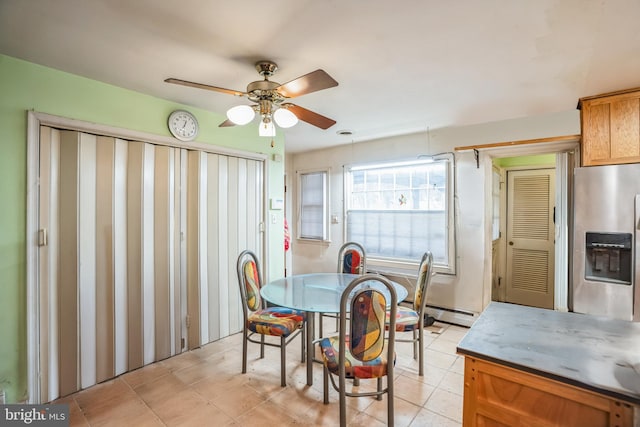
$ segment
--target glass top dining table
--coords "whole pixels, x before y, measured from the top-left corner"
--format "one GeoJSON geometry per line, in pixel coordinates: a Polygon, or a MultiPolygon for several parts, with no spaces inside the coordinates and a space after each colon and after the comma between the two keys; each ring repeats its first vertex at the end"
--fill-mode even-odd
{"type": "MultiPolygon", "coordinates": [[[[308,312],[339,313],[340,309],[340,301],[343,291],[352,281],[361,276],[353,274],[333,273],[313,273],[284,277],[270,282],[261,288],[261,296],[267,301],[276,305],[300,310],[308,312]]],[[[390,282],[394,285],[398,302],[404,300],[408,294],[407,288],[394,282],[390,282]]],[[[365,287],[371,287],[382,291],[388,301],[389,296],[385,286],[374,280],[361,284],[365,287]]]]}
{"type": "MultiPolygon", "coordinates": [[[[340,301],[343,291],[352,281],[360,276],[355,274],[333,273],[312,273],[310,274],[294,275],[274,280],[262,287],[260,293],[265,300],[276,305],[299,310],[307,312],[306,346],[307,350],[307,384],[312,385],[313,378],[312,373],[314,354],[313,340],[315,327],[314,326],[315,313],[340,313],[340,301]]],[[[378,281],[364,281],[362,286],[380,290],[389,302],[389,294],[387,288],[378,281]]],[[[398,302],[404,300],[408,294],[407,288],[391,280],[395,290],[398,302]]]]}

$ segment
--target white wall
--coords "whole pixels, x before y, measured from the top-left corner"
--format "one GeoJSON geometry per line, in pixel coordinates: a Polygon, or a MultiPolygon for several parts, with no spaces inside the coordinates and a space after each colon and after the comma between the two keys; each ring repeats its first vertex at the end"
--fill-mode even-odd
{"type": "MultiPolygon", "coordinates": [[[[293,154],[288,157],[286,164],[290,187],[287,195],[291,209],[290,222],[292,238],[290,271],[294,274],[335,271],[336,267],[337,250],[344,241],[343,222],[343,164],[413,159],[422,154],[433,154],[443,152],[454,152],[454,147],[580,134],[579,112],[575,110],[563,112],[462,127],[431,130],[427,139],[426,132],[350,144],[325,149],[293,154]],[[330,212],[340,217],[340,223],[330,225],[331,244],[325,244],[302,242],[296,239],[297,204],[296,171],[330,167],[330,212]]],[[[491,158],[481,153],[478,168],[472,151],[455,152],[457,189],[456,208],[457,272],[455,276],[439,274],[433,278],[427,299],[429,305],[479,314],[491,299],[491,158]]],[[[466,323],[465,316],[452,318],[445,313],[430,311],[431,315],[459,323],[466,323]]]]}

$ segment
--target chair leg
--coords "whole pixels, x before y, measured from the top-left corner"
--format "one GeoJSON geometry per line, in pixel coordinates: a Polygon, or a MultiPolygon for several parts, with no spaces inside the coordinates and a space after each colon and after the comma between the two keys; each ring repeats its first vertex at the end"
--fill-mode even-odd
{"type": "Polygon", "coordinates": [[[263,359],[264,357],[264,348],[265,348],[264,344],[265,340],[265,336],[263,335],[261,335],[261,341],[260,358],[263,359]]]}
{"type": "Polygon", "coordinates": [[[328,369],[325,364],[323,367],[323,403],[328,405],[329,401],[329,396],[328,398],[329,391],[329,387],[328,383],[329,379],[329,374],[328,369]]]}
{"type": "Polygon", "coordinates": [[[388,420],[387,425],[390,427],[394,427],[394,385],[393,374],[387,376],[387,395],[388,403],[387,401],[388,410],[387,408],[388,416],[388,420]]]}
{"type": "Polygon", "coordinates": [[[340,427],[347,427],[346,418],[346,383],[345,379],[341,377],[340,380],[339,402],[340,416],[340,427]]]}
{"type": "Polygon", "coordinates": [[[416,334],[417,332],[415,328],[412,332],[413,336],[413,356],[414,360],[418,359],[417,344],[417,339],[416,334]]]}
{"type": "Polygon", "coordinates": [[[355,377],[353,380],[353,384],[356,388],[357,387],[360,385],[359,378],[355,377]]]}
{"type": "Polygon", "coordinates": [[[319,324],[318,326],[319,338],[322,338],[323,336],[323,317],[324,319],[323,313],[319,313],[319,324]]]}
{"type": "Polygon", "coordinates": [[[283,336],[281,336],[281,341],[280,345],[281,353],[281,386],[284,387],[286,386],[286,338],[283,336]]]}
{"type": "Polygon", "coordinates": [[[306,351],[305,347],[306,339],[306,325],[302,325],[301,338],[301,361],[303,364],[306,360],[306,351]]]}
{"type": "Polygon", "coordinates": [[[313,342],[315,331],[315,312],[307,312],[306,337],[305,335],[306,343],[305,341],[306,359],[306,367],[307,385],[311,386],[313,383],[313,362],[314,358],[315,346],[313,342]]]}
{"type": "Polygon", "coordinates": [[[248,333],[246,327],[245,327],[243,331],[243,346],[242,367],[242,374],[246,373],[247,361],[247,353],[248,337],[248,333]]]}
{"type": "Polygon", "coordinates": [[[382,393],[380,393],[382,391],[382,377],[378,377],[377,380],[377,391],[379,394],[376,396],[376,400],[382,400],[382,393]]]}
{"type": "Polygon", "coordinates": [[[422,328],[418,331],[419,353],[419,376],[424,376],[424,350],[423,337],[424,333],[422,328]]]}

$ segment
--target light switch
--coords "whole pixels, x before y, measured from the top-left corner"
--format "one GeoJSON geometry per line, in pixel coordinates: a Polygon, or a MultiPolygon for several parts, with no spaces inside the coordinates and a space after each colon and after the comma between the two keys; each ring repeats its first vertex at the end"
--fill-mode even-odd
{"type": "Polygon", "coordinates": [[[272,214],[271,217],[271,222],[272,224],[276,224],[277,222],[277,218],[276,214],[272,214]]]}

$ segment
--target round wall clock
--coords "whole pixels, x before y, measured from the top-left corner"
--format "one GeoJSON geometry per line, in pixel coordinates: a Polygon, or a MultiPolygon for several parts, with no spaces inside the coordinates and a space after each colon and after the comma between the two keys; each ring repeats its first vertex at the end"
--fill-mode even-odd
{"type": "Polygon", "coordinates": [[[192,141],[198,136],[199,128],[197,120],[193,114],[184,110],[176,110],[169,115],[168,122],[168,126],[171,133],[174,137],[182,141],[192,141]]]}

